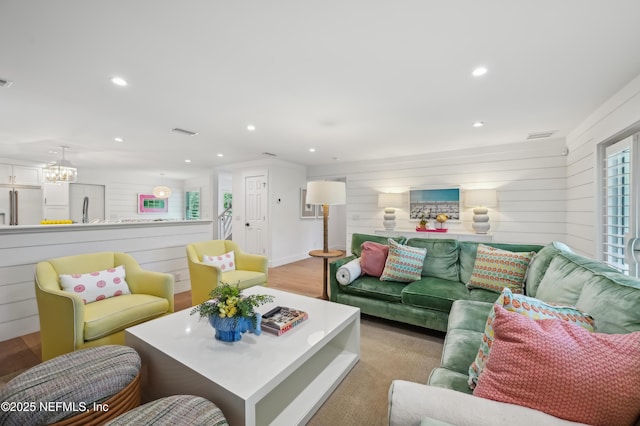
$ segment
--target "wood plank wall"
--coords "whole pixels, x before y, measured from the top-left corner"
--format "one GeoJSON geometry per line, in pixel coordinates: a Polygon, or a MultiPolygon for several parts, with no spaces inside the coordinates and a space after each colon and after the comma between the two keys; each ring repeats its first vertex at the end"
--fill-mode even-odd
{"type": "MultiPolygon", "coordinates": [[[[371,161],[364,161],[309,168],[308,180],[346,177],[347,187],[347,237],[350,242],[352,233],[372,233],[377,229],[382,229],[383,209],[377,206],[377,195],[381,192],[398,192],[407,193],[410,187],[444,187],[459,186],[462,190],[471,189],[497,188],[498,206],[489,211],[492,239],[499,242],[515,242],[545,244],[552,241],[566,241],[566,160],[564,139],[522,142],[479,149],[472,149],[401,158],[371,161]]],[[[462,204],[462,223],[447,223],[451,231],[472,231],[472,209],[462,204]]],[[[415,229],[415,222],[408,220],[408,195],[405,208],[396,210],[396,228],[415,229]]]]}
{"type": "Polygon", "coordinates": [[[49,228],[45,230],[35,227],[31,231],[26,229],[21,232],[15,229],[4,230],[0,237],[2,241],[0,248],[0,341],[34,332],[39,330],[38,310],[35,298],[34,279],[35,263],[51,258],[84,253],[106,251],[122,251],[131,254],[141,265],[144,269],[174,274],[176,278],[175,293],[182,292],[190,289],[185,247],[187,243],[212,239],[212,221],[192,221],[187,222],[113,225],[71,225],[66,228],[49,228]]]}

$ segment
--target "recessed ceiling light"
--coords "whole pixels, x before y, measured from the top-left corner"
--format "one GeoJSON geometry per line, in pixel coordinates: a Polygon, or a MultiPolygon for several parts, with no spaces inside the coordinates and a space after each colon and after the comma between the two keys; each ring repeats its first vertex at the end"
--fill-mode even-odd
{"type": "Polygon", "coordinates": [[[252,132],[256,130],[255,126],[251,124],[248,124],[250,125],[246,125],[248,126],[246,127],[248,131],[252,132]]]}
{"type": "Polygon", "coordinates": [[[127,81],[120,77],[113,77],[111,80],[112,83],[119,86],[126,86],[128,85],[127,81]]]}
{"type": "Polygon", "coordinates": [[[484,126],[485,123],[481,121],[477,121],[472,124],[473,127],[480,127],[484,126]]]}
{"type": "Polygon", "coordinates": [[[183,160],[186,162],[184,163],[191,163],[191,161],[192,160],[188,159],[183,160]]]}
{"type": "Polygon", "coordinates": [[[488,68],[480,66],[482,67],[478,67],[473,70],[472,74],[474,77],[478,77],[483,75],[487,73],[487,69],[488,68]]]}
{"type": "Polygon", "coordinates": [[[313,152],[312,153],[316,151],[316,149],[315,148],[311,148],[310,147],[309,152],[313,152]]]}
{"type": "Polygon", "coordinates": [[[116,137],[115,139],[114,137],[114,141],[119,142],[123,142],[124,140],[124,139],[120,137],[116,137]]]}
{"type": "Polygon", "coordinates": [[[222,157],[225,155],[221,153],[219,153],[218,152],[217,157],[222,157]]]}

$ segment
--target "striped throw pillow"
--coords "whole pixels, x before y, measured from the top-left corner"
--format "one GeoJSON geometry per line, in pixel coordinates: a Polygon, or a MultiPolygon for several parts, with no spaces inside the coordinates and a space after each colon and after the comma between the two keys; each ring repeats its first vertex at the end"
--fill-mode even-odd
{"type": "Polygon", "coordinates": [[[505,288],[509,288],[513,293],[522,294],[526,272],[535,252],[513,252],[479,244],[477,249],[477,253],[471,277],[466,285],[468,289],[479,288],[499,293],[505,288]]]}
{"type": "Polygon", "coordinates": [[[380,277],[380,281],[412,282],[420,279],[423,267],[424,260],[426,256],[426,248],[413,247],[400,244],[389,238],[389,252],[382,275],[380,277]]]}

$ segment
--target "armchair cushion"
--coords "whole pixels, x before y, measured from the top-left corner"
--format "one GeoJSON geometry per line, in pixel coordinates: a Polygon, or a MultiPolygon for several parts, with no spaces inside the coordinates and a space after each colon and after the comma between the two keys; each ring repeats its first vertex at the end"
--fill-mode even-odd
{"type": "Polygon", "coordinates": [[[238,285],[242,289],[250,287],[256,285],[261,285],[265,283],[266,279],[265,274],[261,272],[250,271],[240,270],[233,270],[235,271],[223,272],[222,274],[221,281],[228,284],[233,285],[238,285]]]}
{"type": "Polygon", "coordinates": [[[169,311],[169,304],[166,299],[144,294],[131,294],[103,300],[99,303],[90,303],[85,306],[84,337],[84,341],[91,341],[112,334],[166,313],[169,311]]]}
{"type": "Polygon", "coordinates": [[[131,294],[129,287],[125,279],[126,275],[124,266],[121,265],[116,267],[84,274],[61,274],[59,278],[63,290],[71,293],[75,293],[82,297],[85,304],[125,294],[131,294]]]}

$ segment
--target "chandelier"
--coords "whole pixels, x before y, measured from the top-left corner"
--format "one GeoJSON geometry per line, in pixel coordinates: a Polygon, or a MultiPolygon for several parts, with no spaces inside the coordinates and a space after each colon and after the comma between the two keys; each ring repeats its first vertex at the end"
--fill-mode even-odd
{"type": "Polygon", "coordinates": [[[161,174],[161,185],[157,186],[155,186],[152,190],[153,195],[157,198],[163,199],[167,199],[171,196],[172,192],[170,188],[164,185],[163,178],[164,174],[162,172],[161,174]]]}
{"type": "Polygon", "coordinates": [[[65,150],[69,147],[61,146],[62,150],[62,159],[45,169],[44,176],[47,182],[68,182],[72,183],[77,181],[77,168],[73,167],[70,161],[65,159],[65,150]]]}

